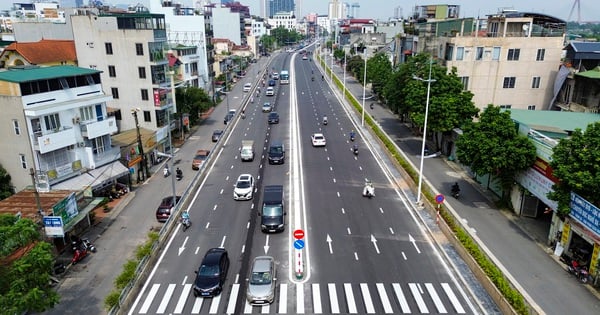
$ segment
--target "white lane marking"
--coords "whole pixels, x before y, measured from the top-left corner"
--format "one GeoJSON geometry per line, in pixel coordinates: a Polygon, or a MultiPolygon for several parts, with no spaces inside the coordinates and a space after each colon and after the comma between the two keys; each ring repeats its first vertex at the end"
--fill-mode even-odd
{"type": "Polygon", "coordinates": [[[179,298],[174,311],[172,312],[175,314],[181,314],[185,305],[186,301],[189,296],[192,287],[192,283],[189,283],[184,285],[183,291],[179,298]]]}
{"type": "Polygon", "coordinates": [[[155,296],[158,291],[160,284],[154,283],[156,284],[153,284],[151,289],[148,294],[148,295],[141,308],[139,313],[142,314],[146,314],[148,311],[155,296]]]}
{"type": "Polygon", "coordinates": [[[204,298],[200,297],[196,297],[194,303],[191,314],[199,314],[201,309],[202,304],[204,300],[204,298]]]}
{"type": "Polygon", "coordinates": [[[344,290],[346,297],[348,309],[349,313],[353,314],[357,314],[357,309],[355,300],[354,298],[353,291],[352,287],[350,283],[344,283],[344,290]]]}
{"type": "Polygon", "coordinates": [[[406,256],[405,252],[402,252],[402,257],[403,255],[404,260],[407,260],[407,256],[406,256]]]}
{"type": "Polygon", "coordinates": [[[283,283],[280,285],[279,304],[279,308],[278,313],[281,314],[286,314],[287,312],[287,283],[283,283]]]}
{"type": "Polygon", "coordinates": [[[358,256],[357,252],[354,252],[355,260],[358,261],[358,259],[359,261],[358,256]]]}
{"type": "Polygon", "coordinates": [[[395,234],[393,229],[391,226],[389,229],[391,234],[394,235],[395,234]]]}
{"type": "Polygon", "coordinates": [[[425,283],[425,286],[435,305],[439,313],[447,313],[447,311],[436,291],[432,283],[425,283]]]}
{"type": "Polygon", "coordinates": [[[337,197],[340,197],[341,196],[339,190],[337,193],[337,197]]]}
{"type": "Polygon", "coordinates": [[[375,313],[375,309],[373,303],[368,286],[366,283],[361,283],[360,286],[361,291],[365,305],[366,310],[368,314],[373,314],[375,313]]]}
{"type": "Polygon", "coordinates": [[[329,298],[330,300],[331,310],[332,314],[339,314],[340,312],[335,284],[333,283],[328,283],[329,298]]]}
{"type": "Polygon", "coordinates": [[[322,308],[320,292],[320,288],[318,283],[313,283],[312,286],[313,306],[313,312],[316,314],[322,314],[322,308]]]}
{"type": "Polygon", "coordinates": [[[211,306],[209,310],[209,314],[217,314],[218,309],[222,295],[223,294],[219,294],[219,295],[213,298],[212,297],[212,301],[211,306]]]}
{"type": "Polygon", "coordinates": [[[176,286],[176,284],[169,284],[161,302],[158,308],[156,313],[158,314],[162,314],[164,313],[176,286]]]}
{"type": "Polygon", "coordinates": [[[386,292],[385,287],[383,283],[376,283],[376,287],[380,297],[380,299],[383,305],[384,311],[386,314],[390,314],[394,312],[393,311],[390,301],[386,292]]]}
{"type": "Polygon", "coordinates": [[[342,214],[345,214],[345,210],[342,206],[341,210],[342,214]]]}
{"type": "Polygon", "coordinates": [[[245,300],[244,313],[245,314],[251,314],[252,312],[252,308],[253,308],[251,304],[249,303],[247,299],[245,300]]]}
{"type": "Polygon", "coordinates": [[[406,314],[411,312],[407,301],[402,291],[400,284],[397,283],[393,283],[392,286],[394,290],[396,296],[402,310],[402,312],[406,314]]]}
{"type": "Polygon", "coordinates": [[[429,313],[429,311],[422,297],[419,286],[417,284],[413,283],[409,283],[409,287],[413,296],[413,297],[416,302],[420,312],[423,313],[429,313]]]}
{"type": "Polygon", "coordinates": [[[266,304],[261,307],[261,313],[264,314],[268,314],[270,310],[270,304],[266,304]]]}
{"type": "Polygon", "coordinates": [[[233,314],[235,310],[237,299],[239,293],[240,285],[239,283],[234,283],[232,287],[232,289],[228,303],[228,305],[226,311],[227,314],[233,314]]]}
{"type": "Polygon", "coordinates": [[[463,308],[458,299],[452,290],[449,284],[447,283],[441,283],[441,285],[449,299],[457,313],[462,314],[466,313],[465,309],[463,308]]]}
{"type": "Polygon", "coordinates": [[[304,284],[299,282],[296,286],[296,313],[299,314],[304,314],[305,309],[304,308],[304,284]]]}

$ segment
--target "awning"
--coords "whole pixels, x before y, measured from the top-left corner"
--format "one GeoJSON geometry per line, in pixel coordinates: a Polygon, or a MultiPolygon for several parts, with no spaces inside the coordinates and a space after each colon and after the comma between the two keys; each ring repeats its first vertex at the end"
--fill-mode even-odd
{"type": "Polygon", "coordinates": [[[128,169],[118,161],[115,161],[111,163],[82,174],[78,176],[53,185],[51,186],[52,190],[63,190],[80,191],[85,189],[88,187],[94,188],[103,186],[107,181],[111,181],[125,175],[128,173],[128,169]]]}

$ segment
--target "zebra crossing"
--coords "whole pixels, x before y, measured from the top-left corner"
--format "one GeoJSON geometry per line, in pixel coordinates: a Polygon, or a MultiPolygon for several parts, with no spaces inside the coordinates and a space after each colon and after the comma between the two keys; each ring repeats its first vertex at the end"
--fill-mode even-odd
{"type": "Polygon", "coordinates": [[[462,305],[461,300],[449,283],[408,283],[404,284],[396,283],[360,283],[356,284],[348,283],[337,284],[329,283],[323,285],[318,283],[296,284],[281,283],[277,287],[275,299],[272,305],[256,306],[250,305],[246,300],[239,283],[232,284],[230,292],[225,291],[218,296],[213,298],[194,297],[192,293],[192,284],[165,284],[155,283],[150,288],[147,295],[143,297],[138,309],[134,310],[135,314],[232,314],[236,313],[236,307],[241,308],[243,314],[402,314],[465,314],[469,311],[462,305]]]}

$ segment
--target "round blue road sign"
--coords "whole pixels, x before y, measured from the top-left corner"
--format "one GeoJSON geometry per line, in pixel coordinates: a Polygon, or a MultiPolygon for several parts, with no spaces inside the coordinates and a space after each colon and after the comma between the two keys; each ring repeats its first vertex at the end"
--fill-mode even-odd
{"type": "Polygon", "coordinates": [[[436,202],[436,203],[440,204],[443,203],[445,198],[444,195],[440,194],[438,194],[438,196],[437,194],[435,198],[436,202]]]}
{"type": "Polygon", "coordinates": [[[305,245],[305,244],[304,240],[300,239],[299,239],[294,242],[294,247],[297,249],[303,249],[305,245]]]}

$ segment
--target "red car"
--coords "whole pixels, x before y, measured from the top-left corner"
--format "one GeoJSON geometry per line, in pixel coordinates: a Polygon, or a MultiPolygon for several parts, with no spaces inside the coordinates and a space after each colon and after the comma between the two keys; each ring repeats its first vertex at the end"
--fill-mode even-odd
{"type": "Polygon", "coordinates": [[[156,217],[159,222],[166,222],[169,218],[176,204],[180,202],[181,196],[176,196],[175,201],[176,199],[176,203],[174,206],[173,201],[173,196],[171,196],[163,198],[159,206],[156,211],[156,217]]]}

